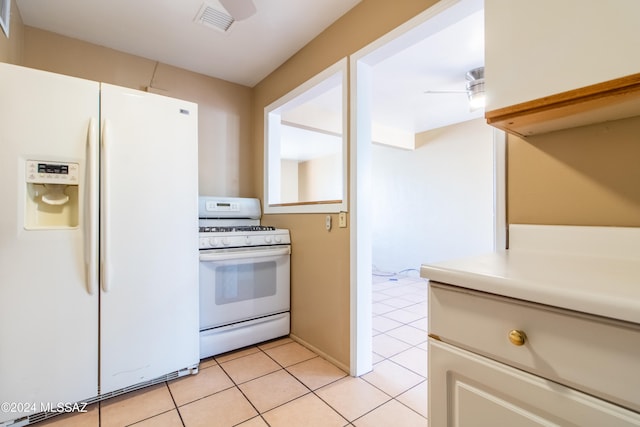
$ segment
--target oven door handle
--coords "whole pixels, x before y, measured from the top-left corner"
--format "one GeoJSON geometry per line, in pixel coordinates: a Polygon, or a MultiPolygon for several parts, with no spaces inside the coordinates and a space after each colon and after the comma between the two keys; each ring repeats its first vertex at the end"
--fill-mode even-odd
{"type": "Polygon", "coordinates": [[[252,251],[236,251],[212,252],[200,254],[200,261],[209,262],[243,259],[263,257],[281,256],[290,255],[291,251],[290,245],[284,248],[272,249],[263,249],[252,251]]]}

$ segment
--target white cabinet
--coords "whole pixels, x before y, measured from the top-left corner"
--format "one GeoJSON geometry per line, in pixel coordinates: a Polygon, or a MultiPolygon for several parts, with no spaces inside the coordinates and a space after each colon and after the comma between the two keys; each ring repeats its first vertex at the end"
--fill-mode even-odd
{"type": "Polygon", "coordinates": [[[640,416],[629,411],[583,393],[436,340],[431,339],[429,343],[429,425],[433,427],[446,426],[472,427],[487,426],[595,426],[640,426],[640,416]]]}
{"type": "Polygon", "coordinates": [[[640,46],[640,34],[637,30],[640,13],[640,2],[633,0],[592,1],[587,4],[582,0],[538,0],[534,2],[518,0],[485,0],[485,73],[487,96],[487,110],[493,110],[637,73],[640,69],[640,56],[636,54],[640,46]]]}
{"type": "Polygon", "coordinates": [[[640,329],[637,325],[447,285],[431,282],[429,294],[429,417],[431,426],[455,425],[460,426],[508,425],[513,426],[546,425],[613,426],[640,425],[640,329]],[[512,331],[524,339],[523,345],[516,345],[509,339],[512,331]]]}
{"type": "Polygon", "coordinates": [[[636,101],[639,81],[640,56],[634,54],[640,47],[640,34],[637,30],[637,18],[640,14],[640,2],[633,0],[590,1],[587,6],[583,0],[541,0],[533,2],[505,0],[485,0],[485,85],[487,97],[486,116],[489,123],[510,132],[524,136],[632,116],[640,114],[640,102],[636,101]]]}

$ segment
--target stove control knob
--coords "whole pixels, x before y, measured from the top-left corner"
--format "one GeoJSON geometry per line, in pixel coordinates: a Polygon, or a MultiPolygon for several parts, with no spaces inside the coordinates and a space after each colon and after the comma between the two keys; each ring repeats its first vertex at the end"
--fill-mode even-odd
{"type": "Polygon", "coordinates": [[[277,235],[275,237],[275,242],[277,243],[281,243],[282,241],[282,237],[277,235]]]}
{"type": "Polygon", "coordinates": [[[265,243],[270,244],[272,241],[272,236],[266,235],[264,241],[265,239],[265,243]]]}
{"type": "Polygon", "coordinates": [[[224,246],[228,246],[230,243],[229,239],[227,237],[223,237],[225,238],[222,238],[222,243],[224,246]]]}
{"type": "Polygon", "coordinates": [[[245,244],[248,246],[252,245],[251,244],[251,240],[250,236],[246,236],[245,239],[245,244]]]}
{"type": "Polygon", "coordinates": [[[218,243],[217,238],[212,237],[207,240],[209,240],[209,244],[214,247],[218,245],[218,243]]]}

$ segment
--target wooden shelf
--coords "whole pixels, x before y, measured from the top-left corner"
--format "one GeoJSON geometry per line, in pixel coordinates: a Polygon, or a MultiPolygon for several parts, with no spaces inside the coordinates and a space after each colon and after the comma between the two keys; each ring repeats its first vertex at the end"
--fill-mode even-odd
{"type": "Polygon", "coordinates": [[[523,137],[559,130],[636,116],[640,114],[640,73],[569,91],[495,110],[488,111],[484,114],[488,124],[513,134],[523,137]]]}

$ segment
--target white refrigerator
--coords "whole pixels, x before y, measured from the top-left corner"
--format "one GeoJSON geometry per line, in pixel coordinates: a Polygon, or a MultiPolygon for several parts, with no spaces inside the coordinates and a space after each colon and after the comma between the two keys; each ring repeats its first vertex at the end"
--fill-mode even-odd
{"type": "Polygon", "coordinates": [[[11,403],[0,408],[0,423],[29,416],[60,403],[90,401],[117,394],[129,387],[196,372],[199,360],[198,337],[198,258],[197,105],[168,97],[7,64],[0,64],[0,402],[11,403]]]}

